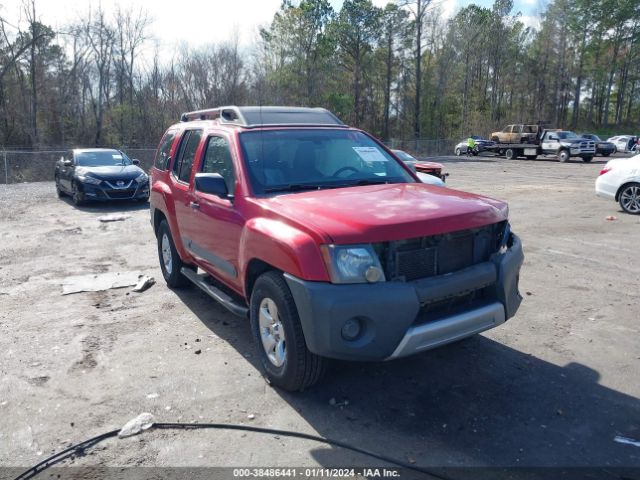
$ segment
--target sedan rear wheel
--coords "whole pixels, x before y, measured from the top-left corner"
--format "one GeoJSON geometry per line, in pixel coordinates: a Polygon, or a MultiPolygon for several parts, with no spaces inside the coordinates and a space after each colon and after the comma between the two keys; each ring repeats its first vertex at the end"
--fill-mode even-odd
{"type": "Polygon", "coordinates": [[[632,183],[631,184],[625,185],[622,189],[619,196],[619,203],[622,209],[626,212],[632,214],[640,214],[640,183],[632,183]]]}

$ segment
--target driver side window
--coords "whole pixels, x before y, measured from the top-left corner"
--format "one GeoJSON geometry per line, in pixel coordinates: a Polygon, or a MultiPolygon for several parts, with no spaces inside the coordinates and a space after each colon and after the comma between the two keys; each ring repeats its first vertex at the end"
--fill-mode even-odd
{"type": "Polygon", "coordinates": [[[234,194],[236,181],[235,178],[235,173],[229,145],[225,138],[217,136],[212,136],[208,139],[205,156],[202,163],[201,173],[218,173],[223,177],[229,193],[234,194]]]}

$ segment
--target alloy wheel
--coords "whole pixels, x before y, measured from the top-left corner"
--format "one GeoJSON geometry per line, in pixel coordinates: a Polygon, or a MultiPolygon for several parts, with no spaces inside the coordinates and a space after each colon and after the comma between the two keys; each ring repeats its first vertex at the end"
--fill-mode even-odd
{"type": "Polygon", "coordinates": [[[260,335],[263,347],[269,361],[276,367],[280,367],[285,364],[286,356],[286,340],[283,326],[280,319],[277,306],[273,300],[269,298],[264,298],[261,302],[259,308],[259,323],[260,335]]]}
{"type": "Polygon", "coordinates": [[[620,203],[624,210],[630,213],[640,213],[640,186],[636,185],[629,185],[623,190],[620,195],[620,203]]]}

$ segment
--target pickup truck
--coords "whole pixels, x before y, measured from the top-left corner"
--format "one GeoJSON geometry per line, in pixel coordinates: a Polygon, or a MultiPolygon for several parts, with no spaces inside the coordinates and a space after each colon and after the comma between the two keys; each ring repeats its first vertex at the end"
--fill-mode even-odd
{"type": "Polygon", "coordinates": [[[499,155],[503,155],[509,160],[524,157],[530,160],[534,160],[540,155],[553,155],[557,157],[560,162],[566,162],[572,157],[579,157],[585,162],[590,162],[596,154],[596,143],[592,140],[580,137],[573,132],[554,129],[540,129],[535,138],[530,138],[524,143],[496,143],[485,149],[494,152],[499,155]]]}
{"type": "Polygon", "coordinates": [[[160,268],[168,286],[175,289],[193,283],[231,312],[248,319],[266,379],[274,385],[293,392],[311,386],[321,378],[329,359],[372,361],[396,359],[450,343],[500,325],[515,314],[522,300],[518,290],[519,272],[524,259],[521,243],[508,224],[508,206],[502,201],[454,190],[424,184],[378,140],[358,129],[348,127],[327,110],[310,108],[231,106],[186,113],[162,137],[151,173],[151,223],[156,236],[160,268]]]}

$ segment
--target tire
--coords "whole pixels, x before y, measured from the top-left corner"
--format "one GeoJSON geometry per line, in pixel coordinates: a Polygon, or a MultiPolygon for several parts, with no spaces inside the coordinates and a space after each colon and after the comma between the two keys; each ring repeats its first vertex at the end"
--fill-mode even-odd
{"type": "Polygon", "coordinates": [[[195,268],[184,263],[181,259],[175,247],[169,226],[166,220],[162,220],[158,228],[157,241],[159,261],[162,273],[167,285],[171,288],[181,288],[190,285],[191,282],[181,273],[181,268],[186,267],[195,268]]]}
{"type": "Polygon", "coordinates": [[[627,213],[636,215],[640,214],[640,183],[633,182],[622,186],[618,196],[620,207],[627,213]]]}
{"type": "Polygon", "coordinates": [[[537,155],[530,155],[526,156],[527,160],[535,160],[537,159],[537,155]]]}
{"type": "Polygon", "coordinates": [[[500,143],[499,140],[499,138],[494,136],[494,137],[491,138],[491,142],[492,141],[496,143],[500,143]]]}
{"type": "Polygon", "coordinates": [[[55,180],[56,193],[58,198],[61,198],[65,195],[60,186],[59,179],[56,175],[55,180]]]}
{"type": "Polygon", "coordinates": [[[603,158],[604,157],[608,157],[610,156],[612,152],[608,152],[610,153],[602,153],[603,158]]]}
{"type": "Polygon", "coordinates": [[[558,154],[558,158],[560,162],[564,163],[568,161],[570,158],[570,153],[566,150],[561,150],[558,154]]]}
{"type": "Polygon", "coordinates": [[[583,162],[588,163],[592,161],[593,157],[591,156],[585,156],[587,157],[582,157],[583,162]]]}
{"type": "Polygon", "coordinates": [[[460,148],[456,148],[455,151],[455,155],[457,156],[461,156],[461,152],[460,148]]]}
{"type": "Polygon", "coordinates": [[[505,158],[508,160],[512,160],[516,158],[515,151],[512,149],[510,148],[505,150],[505,158]]]}
{"type": "Polygon", "coordinates": [[[75,206],[81,206],[85,204],[86,202],[84,194],[80,192],[77,186],[76,182],[73,182],[72,187],[72,200],[75,206]]]}
{"type": "Polygon", "coordinates": [[[327,360],[310,352],[307,347],[294,299],[281,273],[273,270],[260,276],[255,283],[250,300],[250,320],[252,333],[267,380],[273,385],[288,391],[301,391],[317,383],[326,371],[327,360]]]}

